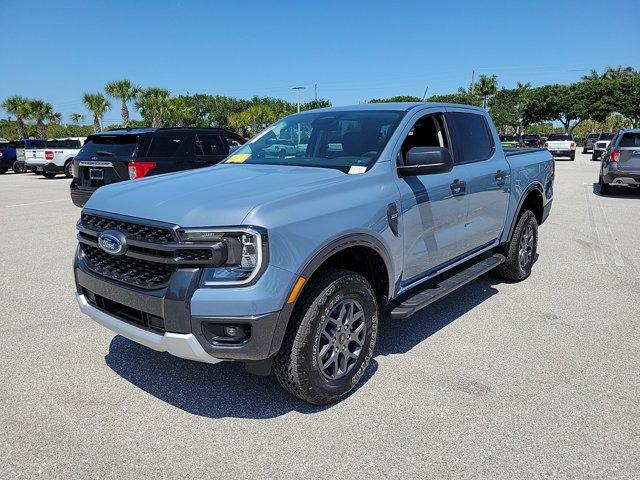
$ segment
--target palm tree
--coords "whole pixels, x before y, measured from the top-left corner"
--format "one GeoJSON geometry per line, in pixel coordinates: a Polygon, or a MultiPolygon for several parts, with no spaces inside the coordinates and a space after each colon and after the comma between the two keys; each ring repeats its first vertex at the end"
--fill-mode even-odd
{"type": "Polygon", "coordinates": [[[487,108],[488,97],[496,93],[497,89],[497,75],[486,76],[488,75],[480,75],[477,85],[477,92],[483,99],[483,108],[487,108]]]}
{"type": "Polygon", "coordinates": [[[2,108],[8,113],[16,117],[16,123],[20,139],[26,139],[26,135],[24,121],[31,117],[31,104],[30,100],[20,96],[13,96],[6,99],[2,104],[2,108]]]}
{"type": "Polygon", "coordinates": [[[141,90],[141,89],[128,80],[123,80],[119,81],[114,81],[109,83],[105,86],[105,90],[108,95],[121,101],[121,113],[123,125],[125,128],[129,123],[129,111],[127,106],[127,102],[134,100],[141,90]]]}
{"type": "Polygon", "coordinates": [[[72,123],[77,124],[84,121],[85,117],[83,114],[76,113],[72,113],[70,116],[72,123]]]}
{"type": "Polygon", "coordinates": [[[46,134],[44,120],[50,120],[56,116],[50,103],[40,100],[31,100],[31,115],[34,120],[36,120],[37,130],[39,138],[44,139],[46,138],[46,134]]]}
{"type": "Polygon", "coordinates": [[[62,114],[58,112],[54,112],[49,118],[49,119],[52,123],[59,124],[61,123],[62,119],[62,114]]]}
{"type": "Polygon", "coordinates": [[[616,80],[622,78],[633,76],[637,72],[633,68],[628,66],[626,67],[620,66],[615,67],[607,67],[603,73],[602,77],[609,80],[616,80]]]}
{"type": "Polygon", "coordinates": [[[110,108],[110,104],[107,98],[102,93],[99,92],[95,93],[85,93],[83,97],[83,102],[88,110],[93,114],[93,119],[94,131],[98,132],[102,131],[102,123],[104,112],[110,108]]]}
{"type": "Polygon", "coordinates": [[[169,98],[169,114],[172,120],[172,125],[178,127],[182,127],[196,115],[195,107],[184,97],[169,98]]]}
{"type": "Polygon", "coordinates": [[[582,80],[588,81],[591,80],[599,80],[602,78],[598,73],[596,69],[591,69],[589,74],[582,76],[582,80]]]}
{"type": "Polygon", "coordinates": [[[136,100],[135,105],[145,120],[150,121],[152,127],[159,128],[163,126],[163,119],[169,116],[171,108],[170,92],[167,89],[155,88],[151,88],[143,89],[136,100]]]}

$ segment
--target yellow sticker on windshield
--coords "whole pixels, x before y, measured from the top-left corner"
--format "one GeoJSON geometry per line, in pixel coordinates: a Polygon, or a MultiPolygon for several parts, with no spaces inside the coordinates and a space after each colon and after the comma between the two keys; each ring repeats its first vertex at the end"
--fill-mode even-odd
{"type": "Polygon", "coordinates": [[[250,154],[234,154],[236,155],[232,155],[227,159],[226,163],[242,163],[246,161],[250,156],[250,154]]]}

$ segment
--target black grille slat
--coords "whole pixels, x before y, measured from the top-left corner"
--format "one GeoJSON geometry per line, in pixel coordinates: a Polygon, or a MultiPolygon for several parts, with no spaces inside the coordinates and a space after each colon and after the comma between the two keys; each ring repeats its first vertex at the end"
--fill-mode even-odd
{"type": "Polygon", "coordinates": [[[101,275],[130,284],[144,288],[161,288],[167,285],[172,274],[177,269],[173,266],[141,260],[124,256],[119,257],[111,255],[95,247],[85,244],[80,244],[86,259],[88,268],[101,275]]]}
{"type": "Polygon", "coordinates": [[[208,261],[212,259],[212,251],[209,249],[180,249],[175,251],[175,259],[182,261],[186,261],[199,262],[208,261]]]}
{"type": "Polygon", "coordinates": [[[106,230],[119,230],[129,238],[141,241],[164,244],[174,242],[176,239],[174,233],[171,229],[134,223],[93,215],[84,212],[81,216],[82,225],[87,229],[99,232],[106,230]]]}

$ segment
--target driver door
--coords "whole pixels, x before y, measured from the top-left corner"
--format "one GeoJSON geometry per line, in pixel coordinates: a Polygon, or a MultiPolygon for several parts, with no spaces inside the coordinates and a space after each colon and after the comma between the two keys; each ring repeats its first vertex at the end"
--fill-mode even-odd
{"type": "MultiPolygon", "coordinates": [[[[464,239],[465,225],[468,207],[465,184],[459,166],[454,166],[453,170],[449,172],[398,178],[404,234],[404,261],[402,279],[403,286],[410,284],[434,270],[439,266],[461,256],[466,252],[464,239]]],[[[440,111],[416,114],[415,120],[408,129],[396,161],[402,164],[406,154],[412,147],[423,146],[437,146],[449,149],[455,163],[455,158],[444,113],[440,111]]]]}

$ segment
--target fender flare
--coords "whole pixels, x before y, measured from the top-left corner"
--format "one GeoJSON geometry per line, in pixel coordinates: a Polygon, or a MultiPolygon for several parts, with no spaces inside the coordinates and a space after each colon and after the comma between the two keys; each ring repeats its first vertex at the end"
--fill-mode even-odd
{"type": "Polygon", "coordinates": [[[539,182],[534,182],[527,187],[521,196],[516,209],[509,231],[507,239],[507,243],[511,240],[517,221],[519,217],[525,200],[533,190],[538,190],[544,200],[544,191],[542,186],[539,182]]]}

